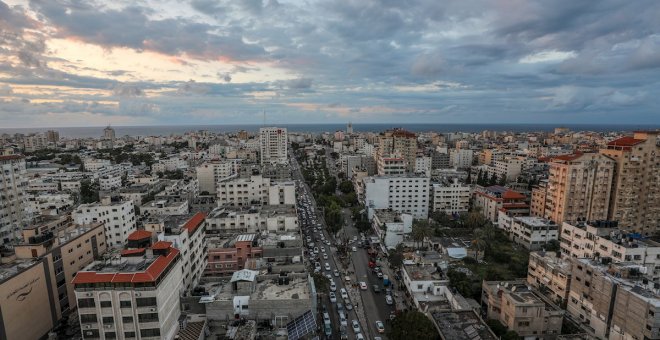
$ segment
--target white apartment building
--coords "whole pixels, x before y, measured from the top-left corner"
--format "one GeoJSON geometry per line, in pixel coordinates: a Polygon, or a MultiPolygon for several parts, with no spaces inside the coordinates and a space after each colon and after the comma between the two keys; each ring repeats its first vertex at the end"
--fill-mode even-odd
{"type": "Polygon", "coordinates": [[[387,209],[375,209],[372,221],[372,227],[376,234],[380,239],[383,245],[388,249],[395,249],[397,245],[403,242],[405,236],[412,232],[412,226],[413,218],[411,214],[402,213],[387,209]]]}
{"type": "Polygon", "coordinates": [[[72,212],[72,218],[78,224],[88,224],[97,222],[101,222],[105,223],[105,231],[108,246],[116,248],[122,247],[125,243],[127,238],[132,232],[136,230],[136,219],[133,201],[122,201],[116,198],[104,197],[100,203],[84,204],[80,206],[72,212]]]}
{"type": "Polygon", "coordinates": [[[169,242],[157,242],[152,247],[124,251],[121,257],[116,255],[111,261],[95,262],[77,273],[72,282],[75,292],[82,335],[82,339],[135,339],[148,340],[165,339],[170,340],[175,338],[179,330],[179,318],[181,314],[179,293],[183,281],[182,268],[182,258],[179,250],[173,248],[169,242]]]}
{"type": "Polygon", "coordinates": [[[208,234],[222,234],[253,233],[265,231],[276,233],[281,232],[294,232],[299,231],[298,217],[296,211],[295,206],[289,205],[279,205],[275,206],[267,205],[250,207],[244,206],[229,206],[219,207],[210,212],[206,219],[206,230],[208,234]]]}
{"type": "Polygon", "coordinates": [[[155,200],[145,203],[140,206],[140,211],[141,215],[157,216],[158,215],[168,215],[172,216],[179,215],[186,215],[189,211],[189,204],[188,200],[161,199],[157,198],[155,200]]]}
{"type": "Polygon", "coordinates": [[[172,157],[160,160],[156,163],[152,165],[152,171],[153,173],[169,171],[184,170],[188,170],[188,162],[184,159],[177,157],[172,157]]]}
{"type": "Polygon", "coordinates": [[[391,209],[395,211],[409,213],[416,219],[428,218],[429,201],[430,179],[425,177],[405,177],[373,176],[363,178],[364,188],[364,203],[368,210],[369,219],[373,218],[373,209],[391,209]]]}
{"type": "Polygon", "coordinates": [[[89,171],[92,172],[97,171],[102,168],[111,165],[111,161],[106,159],[85,158],[83,161],[83,164],[85,171],[89,171]]]}
{"type": "Polygon", "coordinates": [[[377,160],[377,170],[379,176],[404,176],[406,173],[408,165],[406,160],[404,157],[395,155],[378,155],[377,160]]]}
{"type": "Polygon", "coordinates": [[[510,239],[516,243],[522,245],[527,249],[532,250],[541,250],[546,244],[552,240],[558,240],[558,225],[549,220],[533,216],[512,216],[503,211],[499,211],[497,226],[506,232],[510,239]]]}
{"type": "Polygon", "coordinates": [[[248,206],[256,204],[266,204],[269,200],[270,179],[259,175],[254,175],[249,178],[240,178],[218,183],[217,188],[218,206],[226,205],[237,206],[248,206]]]}
{"type": "MultiPolygon", "coordinates": [[[[494,166],[492,166],[494,172],[498,178],[505,177],[507,181],[515,181],[521,173],[525,162],[523,158],[513,157],[506,157],[505,159],[496,161],[494,162],[494,166]]],[[[491,176],[491,172],[489,170],[489,176],[491,176]]]]}
{"type": "Polygon", "coordinates": [[[473,159],[473,150],[469,149],[451,149],[449,153],[450,160],[450,164],[456,168],[468,168],[472,165],[473,159]]]}
{"type": "Polygon", "coordinates": [[[269,193],[268,205],[295,205],[296,201],[295,182],[291,181],[286,182],[276,182],[272,183],[269,187],[269,193]]]}
{"type": "Polygon", "coordinates": [[[156,231],[158,240],[163,241],[171,242],[173,247],[180,250],[182,259],[183,283],[181,287],[181,292],[189,292],[198,285],[200,279],[207,265],[207,255],[205,251],[206,238],[204,237],[206,226],[206,213],[199,212],[192,216],[185,216],[185,219],[177,218],[167,219],[163,225],[164,229],[156,231]]]}
{"type": "Polygon", "coordinates": [[[618,223],[611,221],[597,221],[591,223],[571,224],[564,222],[561,229],[560,240],[561,254],[563,258],[579,258],[610,257],[614,263],[624,262],[637,264],[643,267],[641,272],[656,281],[660,281],[660,243],[647,239],[639,238],[637,234],[628,233],[618,228],[618,223]]]}
{"type": "Polygon", "coordinates": [[[20,236],[20,231],[27,221],[26,207],[26,191],[28,184],[28,180],[25,160],[23,156],[17,155],[0,155],[0,245],[10,242],[20,236]]]}
{"type": "Polygon", "coordinates": [[[40,193],[38,194],[29,195],[27,199],[28,206],[28,210],[32,216],[41,215],[51,215],[56,216],[61,214],[68,209],[74,206],[74,200],[70,194],[60,193],[52,193],[48,194],[40,193]]]}
{"type": "Polygon", "coordinates": [[[261,164],[288,164],[287,151],[288,142],[287,139],[287,128],[267,127],[259,130],[261,164]]]}
{"type": "Polygon", "coordinates": [[[225,181],[230,179],[237,174],[240,166],[240,160],[227,160],[225,161],[216,161],[206,162],[196,168],[196,175],[199,182],[199,188],[200,192],[207,192],[211,194],[216,194],[217,190],[217,186],[219,182],[225,181]]]}
{"type": "Polygon", "coordinates": [[[441,211],[447,214],[457,214],[467,212],[469,208],[470,196],[471,195],[469,186],[459,183],[458,178],[454,178],[453,183],[449,184],[439,184],[437,183],[432,185],[432,212],[441,211]]]}
{"type": "Polygon", "coordinates": [[[423,156],[425,157],[417,157],[415,161],[415,174],[422,175],[422,176],[431,177],[432,165],[432,157],[428,156],[423,156]]]}
{"type": "Polygon", "coordinates": [[[99,184],[100,190],[107,191],[116,189],[121,187],[122,185],[122,177],[117,175],[107,175],[109,176],[104,176],[99,178],[99,184]]]}
{"type": "Polygon", "coordinates": [[[54,192],[59,190],[59,186],[57,182],[47,181],[40,179],[33,179],[29,180],[27,190],[25,191],[32,192],[54,192]]]}

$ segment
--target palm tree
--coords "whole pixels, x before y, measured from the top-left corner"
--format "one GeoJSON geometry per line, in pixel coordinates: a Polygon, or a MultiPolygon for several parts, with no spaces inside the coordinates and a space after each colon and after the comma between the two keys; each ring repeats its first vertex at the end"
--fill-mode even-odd
{"type": "Polygon", "coordinates": [[[428,220],[417,220],[413,223],[412,230],[412,237],[416,244],[416,248],[419,248],[418,243],[423,241],[423,240],[431,235],[433,231],[428,220]]]}

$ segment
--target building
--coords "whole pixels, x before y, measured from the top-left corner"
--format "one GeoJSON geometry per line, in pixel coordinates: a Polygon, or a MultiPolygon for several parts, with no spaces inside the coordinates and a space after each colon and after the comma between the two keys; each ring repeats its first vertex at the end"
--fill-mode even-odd
{"type": "Polygon", "coordinates": [[[46,133],[46,137],[49,143],[58,143],[60,138],[59,132],[54,130],[48,130],[46,133]]]}
{"type": "Polygon", "coordinates": [[[103,131],[103,139],[105,140],[114,141],[115,139],[115,133],[114,129],[109,126],[107,126],[103,131]]]}
{"type": "Polygon", "coordinates": [[[209,240],[208,263],[205,272],[208,275],[216,276],[221,275],[230,275],[238,270],[247,269],[257,269],[248,267],[249,261],[261,258],[264,250],[259,246],[257,234],[241,234],[227,239],[213,238],[209,240]]]}
{"type": "Polygon", "coordinates": [[[113,190],[121,187],[122,185],[122,177],[117,175],[107,175],[109,176],[104,176],[99,178],[99,184],[100,190],[107,191],[113,190]]]}
{"type": "Polygon", "coordinates": [[[287,164],[288,162],[287,148],[288,144],[287,137],[287,128],[268,127],[266,128],[260,128],[259,132],[260,138],[260,157],[262,165],[269,164],[287,164]]]}
{"type": "Polygon", "coordinates": [[[606,220],[608,216],[611,189],[615,165],[615,161],[606,156],[593,153],[579,154],[575,154],[555,157],[551,161],[546,198],[545,217],[550,219],[559,225],[563,222],[574,222],[580,220],[606,220]]]}
{"type": "Polygon", "coordinates": [[[85,158],[83,161],[83,167],[85,171],[94,172],[100,170],[100,169],[105,167],[109,167],[112,165],[110,160],[104,159],[85,158]]]}
{"type": "Polygon", "coordinates": [[[483,188],[479,187],[474,193],[474,207],[479,208],[484,216],[485,217],[495,224],[497,224],[499,218],[499,214],[502,209],[512,215],[525,216],[529,214],[529,207],[526,196],[524,194],[508,189],[508,188],[496,185],[483,188]]]}
{"type": "Polygon", "coordinates": [[[387,155],[379,154],[377,161],[377,171],[379,176],[403,176],[407,173],[408,165],[405,158],[400,156],[387,155]]]}
{"type": "Polygon", "coordinates": [[[546,296],[556,304],[565,308],[568,298],[571,281],[571,264],[557,256],[554,252],[539,251],[530,253],[528,265],[527,283],[546,296]]]}
{"type": "Polygon", "coordinates": [[[551,241],[558,241],[559,237],[559,226],[549,220],[537,217],[529,216],[513,216],[501,210],[498,215],[498,221],[497,226],[504,231],[512,241],[523,246],[527,249],[532,250],[539,250],[545,247],[551,241]]]}
{"type": "Polygon", "coordinates": [[[483,281],[482,288],[482,304],[488,319],[496,319],[510,330],[515,331],[520,337],[530,337],[538,339],[554,339],[561,333],[564,311],[559,308],[538,292],[529,289],[524,279],[506,282],[494,281],[483,281]]]}
{"type": "Polygon", "coordinates": [[[103,224],[83,225],[71,225],[67,219],[61,223],[51,224],[52,218],[42,223],[29,226],[24,231],[24,240],[15,246],[16,261],[0,266],[0,292],[1,296],[0,311],[0,339],[32,339],[45,338],[50,330],[75,308],[76,302],[73,286],[68,284],[77,272],[105,252],[106,247],[103,224]]]}
{"type": "Polygon", "coordinates": [[[133,249],[123,251],[121,256],[115,255],[110,260],[94,262],[83,270],[79,271],[72,281],[77,299],[78,313],[83,339],[174,339],[179,330],[179,318],[181,314],[179,294],[172,292],[179,292],[183,281],[180,251],[172,247],[170,242],[157,242],[144,248],[133,249]]]}
{"type": "Polygon", "coordinates": [[[405,160],[406,172],[410,173],[414,172],[415,162],[417,151],[417,138],[415,134],[400,128],[397,128],[389,130],[382,133],[378,136],[378,156],[391,157],[391,155],[396,155],[403,158],[405,160]]]}
{"type": "Polygon", "coordinates": [[[445,311],[437,311],[431,313],[431,318],[439,333],[442,340],[471,340],[475,339],[494,340],[498,338],[479,315],[473,310],[466,310],[454,311],[449,310],[445,311]]]}
{"type": "Polygon", "coordinates": [[[530,215],[540,217],[545,217],[546,215],[545,207],[548,205],[546,201],[548,182],[547,180],[541,180],[538,185],[535,185],[532,189],[531,195],[530,210],[530,215]]]}
{"type": "Polygon", "coordinates": [[[497,178],[504,178],[508,181],[515,181],[522,172],[525,161],[525,159],[521,157],[507,157],[503,159],[495,161],[492,167],[497,178]]]}
{"type": "Polygon", "coordinates": [[[99,203],[86,204],[80,205],[77,209],[72,212],[72,217],[76,224],[81,224],[104,223],[105,232],[107,243],[109,247],[121,247],[132,232],[136,230],[136,224],[135,209],[132,201],[123,201],[117,198],[107,197],[103,197],[99,203]]]}
{"type": "Polygon", "coordinates": [[[571,257],[572,271],[572,281],[569,296],[567,311],[580,325],[589,334],[598,338],[609,339],[656,339],[660,337],[660,300],[658,294],[657,283],[646,282],[635,266],[611,263],[608,258],[591,259],[585,258],[577,259],[571,257]]]}
{"type": "Polygon", "coordinates": [[[264,205],[262,206],[222,206],[215,209],[208,214],[207,219],[207,225],[206,229],[208,234],[220,234],[253,233],[264,231],[277,233],[282,232],[299,231],[298,216],[294,205],[264,205]]]}
{"type": "Polygon", "coordinates": [[[421,157],[417,157],[415,161],[415,166],[414,173],[420,175],[426,176],[427,177],[431,177],[432,165],[432,158],[429,156],[425,156],[421,157]]]}
{"type": "Polygon", "coordinates": [[[650,239],[642,238],[637,234],[620,229],[617,223],[612,221],[596,221],[594,222],[584,222],[576,224],[563,223],[560,236],[560,250],[563,258],[583,258],[606,257],[615,263],[632,263],[642,266],[644,274],[651,278],[656,282],[660,282],[660,243],[650,239]]]}
{"type": "Polygon", "coordinates": [[[193,215],[175,216],[169,217],[164,220],[163,229],[156,230],[157,240],[170,242],[174,248],[179,249],[182,258],[183,282],[181,288],[183,292],[189,293],[197,286],[202,275],[207,266],[207,251],[205,234],[206,228],[206,213],[200,212],[193,215]]]}
{"type": "Polygon", "coordinates": [[[199,182],[199,188],[200,192],[207,192],[210,194],[216,194],[218,183],[224,181],[229,180],[237,174],[240,163],[234,160],[228,160],[226,161],[216,161],[206,162],[196,168],[196,175],[199,182]]]}
{"type": "Polygon", "coordinates": [[[0,245],[12,242],[18,238],[20,231],[25,224],[28,217],[26,213],[27,205],[27,201],[26,190],[28,186],[28,180],[25,160],[23,156],[19,155],[0,155],[0,245]]]}
{"type": "Polygon", "coordinates": [[[468,168],[472,166],[474,154],[473,150],[469,149],[450,149],[449,152],[449,161],[450,165],[456,168],[468,168]]]}
{"type": "Polygon", "coordinates": [[[608,143],[606,149],[601,149],[600,153],[614,160],[615,164],[608,219],[617,220],[621,226],[648,235],[656,234],[660,225],[660,140],[657,132],[635,132],[632,137],[623,137],[608,143]]]}
{"type": "Polygon", "coordinates": [[[235,206],[250,206],[256,204],[267,204],[269,197],[270,179],[264,177],[260,175],[254,175],[249,178],[239,178],[219,183],[217,186],[218,206],[226,205],[235,206]]]}
{"type": "Polygon", "coordinates": [[[450,158],[449,154],[447,153],[443,153],[435,151],[434,150],[431,154],[432,162],[432,169],[446,169],[451,167],[450,158]]]}
{"type": "Polygon", "coordinates": [[[412,223],[413,219],[412,215],[388,209],[374,209],[373,213],[372,226],[376,234],[380,239],[382,244],[388,249],[395,249],[397,245],[403,242],[405,236],[412,232],[412,223]]]}
{"type": "Polygon", "coordinates": [[[181,198],[165,198],[157,197],[152,201],[147,202],[141,205],[140,210],[140,214],[143,216],[148,216],[167,215],[171,216],[178,215],[184,215],[188,214],[189,210],[188,200],[181,198]]]}
{"type": "Polygon", "coordinates": [[[429,178],[423,177],[367,177],[363,178],[364,190],[364,203],[368,210],[369,217],[372,218],[374,209],[388,209],[411,214],[413,218],[422,219],[428,217],[429,201],[429,178]]]}
{"type": "Polygon", "coordinates": [[[296,205],[296,199],[295,182],[291,181],[286,181],[284,182],[271,182],[271,183],[268,189],[268,205],[296,205]]]}
{"type": "Polygon", "coordinates": [[[453,215],[467,212],[469,208],[470,198],[471,194],[469,186],[459,183],[458,178],[454,178],[452,183],[445,182],[441,184],[437,183],[432,184],[432,212],[440,211],[446,214],[453,215]]]}
{"type": "Polygon", "coordinates": [[[152,164],[152,173],[162,173],[175,171],[180,170],[188,170],[188,164],[187,160],[172,156],[164,159],[160,159],[157,163],[152,164]]]}

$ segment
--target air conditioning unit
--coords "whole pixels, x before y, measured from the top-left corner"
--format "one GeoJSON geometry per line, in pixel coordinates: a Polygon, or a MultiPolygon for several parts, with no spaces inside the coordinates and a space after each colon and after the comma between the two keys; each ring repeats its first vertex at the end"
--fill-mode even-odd
{"type": "Polygon", "coordinates": [[[149,311],[151,312],[155,312],[158,310],[155,308],[150,308],[149,311]]]}
{"type": "Polygon", "coordinates": [[[140,297],[141,295],[141,293],[137,292],[135,294],[136,297],[140,297]]]}
{"type": "Polygon", "coordinates": [[[93,293],[89,292],[90,293],[87,293],[84,295],[90,297],[93,296],[93,293]]]}
{"type": "Polygon", "coordinates": [[[106,330],[107,329],[111,329],[112,327],[112,325],[108,324],[109,325],[105,325],[106,330]]]}
{"type": "Polygon", "coordinates": [[[91,329],[91,325],[83,325],[83,329],[91,329]]]}

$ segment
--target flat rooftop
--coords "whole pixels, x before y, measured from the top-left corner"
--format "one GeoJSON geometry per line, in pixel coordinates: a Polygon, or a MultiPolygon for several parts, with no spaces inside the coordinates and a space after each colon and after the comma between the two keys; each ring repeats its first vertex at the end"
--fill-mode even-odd
{"type": "Polygon", "coordinates": [[[509,281],[499,282],[501,281],[484,281],[483,285],[487,287],[491,295],[497,295],[499,291],[502,291],[509,295],[518,305],[538,305],[543,304],[546,311],[562,311],[559,307],[553,304],[541,295],[535,292],[526,284],[525,280],[521,280],[509,281]]]}
{"type": "MultiPolygon", "coordinates": [[[[303,300],[311,298],[309,283],[307,278],[298,278],[290,279],[289,284],[285,285],[278,285],[277,279],[266,279],[260,280],[259,276],[255,285],[255,290],[249,295],[251,299],[260,300],[303,300]]],[[[222,301],[230,301],[235,297],[243,294],[233,291],[231,283],[216,285],[215,290],[210,293],[215,296],[215,300],[222,301]]]]}
{"type": "Polygon", "coordinates": [[[381,222],[386,223],[397,223],[402,222],[401,215],[403,213],[388,209],[374,209],[375,214],[381,222]]]}
{"type": "Polygon", "coordinates": [[[430,314],[440,330],[440,332],[445,339],[458,340],[475,340],[479,339],[488,340],[497,340],[497,338],[483,321],[478,316],[474,311],[467,311],[443,312],[433,312],[430,314]]]}
{"type": "Polygon", "coordinates": [[[415,264],[404,264],[403,268],[409,276],[411,280],[416,281],[444,280],[448,279],[440,272],[438,272],[438,268],[432,265],[421,265],[419,266],[415,264]]]}
{"type": "Polygon", "coordinates": [[[38,261],[30,260],[15,260],[10,263],[1,265],[0,268],[0,283],[14,276],[38,263],[38,261]]]}
{"type": "Polygon", "coordinates": [[[292,215],[297,215],[295,205],[255,205],[253,206],[223,206],[215,208],[209,213],[208,218],[225,218],[245,214],[259,214],[263,216],[292,215]]]}
{"type": "Polygon", "coordinates": [[[518,216],[513,218],[516,220],[526,225],[534,227],[541,227],[552,226],[559,227],[555,223],[549,220],[535,216],[518,216]]]}

